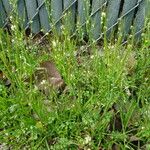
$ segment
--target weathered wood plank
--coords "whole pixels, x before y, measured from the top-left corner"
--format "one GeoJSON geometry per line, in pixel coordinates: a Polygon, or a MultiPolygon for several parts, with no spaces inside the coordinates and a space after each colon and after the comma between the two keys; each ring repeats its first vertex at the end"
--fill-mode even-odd
{"type": "Polygon", "coordinates": [[[104,3],[104,1],[102,0],[93,0],[92,3],[92,8],[91,15],[92,13],[91,22],[91,31],[90,33],[91,39],[95,40],[99,38],[101,34],[102,31],[100,30],[102,29],[101,26],[101,14],[102,10],[101,8],[104,3]]]}
{"type": "Polygon", "coordinates": [[[124,17],[122,23],[123,28],[122,26],[123,39],[125,39],[129,33],[131,25],[132,25],[132,22],[134,18],[135,9],[132,8],[136,6],[134,5],[136,5],[138,0],[124,0],[124,4],[122,14],[124,17]]]}
{"type": "Polygon", "coordinates": [[[39,14],[35,15],[37,12],[37,4],[36,0],[31,0],[33,1],[29,0],[25,0],[26,7],[27,11],[28,18],[31,24],[31,27],[32,33],[36,33],[35,34],[39,32],[40,32],[40,28],[39,15],[37,15],[39,14]]]}
{"type": "Polygon", "coordinates": [[[0,27],[3,27],[5,23],[7,16],[4,9],[4,6],[1,0],[0,1],[0,27]]]}
{"type": "Polygon", "coordinates": [[[10,12],[11,12],[12,8],[12,7],[9,2],[9,0],[2,0],[2,2],[4,6],[5,10],[7,14],[8,16],[10,12]]]}
{"type": "Polygon", "coordinates": [[[150,0],[145,0],[146,2],[145,1],[146,5],[145,3],[145,10],[146,8],[145,13],[147,15],[145,16],[150,17],[150,0]]]}
{"type": "Polygon", "coordinates": [[[19,26],[20,24],[21,28],[25,28],[27,26],[28,18],[27,14],[26,9],[25,1],[23,0],[19,0],[17,1],[17,5],[19,20],[19,26]]]}
{"type": "Polygon", "coordinates": [[[41,27],[44,32],[48,32],[50,29],[50,25],[48,15],[48,11],[47,13],[45,2],[43,5],[44,0],[37,0],[38,2],[38,7],[41,6],[39,9],[39,15],[41,27]]]}
{"type": "Polygon", "coordinates": [[[107,38],[109,39],[112,33],[112,32],[115,28],[115,26],[113,25],[116,25],[118,21],[119,12],[120,8],[121,0],[110,0],[108,1],[107,14],[107,18],[106,16],[107,20],[106,22],[107,30],[108,30],[106,34],[107,38]],[[113,28],[110,27],[114,26],[113,28]]]}
{"type": "Polygon", "coordinates": [[[88,26],[86,26],[88,22],[86,21],[89,19],[89,15],[90,1],[88,0],[78,0],[78,9],[77,13],[78,15],[77,20],[77,24],[79,31],[79,35],[82,39],[87,33],[86,27],[88,26]]]}
{"type": "Polygon", "coordinates": [[[63,6],[62,0],[51,0],[51,10],[52,20],[52,24],[55,24],[55,27],[58,33],[62,32],[61,31],[61,29],[62,21],[60,19],[62,15],[62,10],[63,10],[62,6],[63,6]]]}
{"type": "Polygon", "coordinates": [[[76,9],[75,11],[76,5],[76,0],[65,0],[63,4],[64,7],[63,7],[65,11],[70,5],[71,7],[66,11],[65,16],[63,19],[63,23],[66,28],[71,33],[73,33],[75,29],[75,21],[76,9]]]}
{"type": "Polygon", "coordinates": [[[138,41],[139,40],[141,36],[142,30],[144,28],[145,16],[145,8],[146,4],[145,0],[142,0],[140,3],[139,8],[138,6],[138,11],[137,11],[134,23],[135,31],[135,33],[137,33],[135,36],[135,40],[138,41]]]}

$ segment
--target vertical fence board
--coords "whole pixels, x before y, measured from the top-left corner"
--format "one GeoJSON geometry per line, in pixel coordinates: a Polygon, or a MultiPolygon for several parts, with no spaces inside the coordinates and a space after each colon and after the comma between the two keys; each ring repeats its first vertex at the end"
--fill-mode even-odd
{"type": "Polygon", "coordinates": [[[150,17],[150,0],[145,0],[146,2],[145,6],[146,8],[145,7],[146,11],[145,12],[146,16],[150,17]]]}
{"type": "Polygon", "coordinates": [[[132,24],[132,19],[133,21],[134,15],[135,9],[134,9],[131,11],[130,10],[134,7],[137,3],[137,0],[125,0],[124,3],[122,14],[123,15],[125,15],[122,24],[123,22],[123,27],[122,30],[123,34],[123,38],[124,40],[129,33],[130,29],[130,28],[132,24]],[[131,13],[127,13],[129,12],[130,11],[130,12],[131,13]]]}
{"type": "Polygon", "coordinates": [[[4,8],[4,6],[1,0],[0,1],[0,27],[3,27],[6,21],[7,16],[6,15],[4,8]]]}
{"type": "Polygon", "coordinates": [[[140,38],[143,27],[144,29],[145,15],[145,0],[143,0],[139,3],[141,4],[139,5],[137,13],[135,19],[134,25],[135,29],[135,33],[137,33],[135,36],[135,40],[137,40],[137,42],[140,38]]]}
{"type": "MultiPolygon", "coordinates": [[[[118,23],[118,17],[122,18],[122,26],[121,30],[123,34],[123,39],[125,39],[129,33],[132,24],[134,22],[135,32],[140,32],[136,36],[137,39],[139,39],[142,30],[144,26],[145,14],[149,15],[150,0],[52,0],[48,2],[51,9],[51,19],[53,24],[56,28],[58,33],[60,33],[62,23],[71,33],[77,30],[79,36],[84,37],[88,34],[91,36],[91,39],[98,40],[102,32],[102,27],[103,23],[101,21],[101,8],[104,3],[108,2],[107,8],[107,12],[106,21],[107,31],[106,33],[108,38],[109,38],[114,28],[118,23]],[[119,15],[121,2],[123,2],[123,8],[120,17],[119,15]],[[144,12],[146,8],[146,13],[144,12]],[[77,24],[77,29],[76,27],[77,24]]],[[[27,29],[27,26],[31,28],[32,33],[38,33],[42,28],[44,32],[48,32],[51,28],[49,20],[48,12],[46,8],[45,0],[17,0],[18,15],[21,19],[19,21],[23,28],[27,29]]],[[[7,18],[11,12],[12,8],[8,0],[0,0],[0,27],[3,27],[7,22],[7,18]]]]}
{"type": "Polygon", "coordinates": [[[108,1],[107,14],[107,22],[106,20],[107,31],[106,35],[109,40],[110,37],[112,32],[115,27],[115,25],[116,25],[118,21],[118,17],[119,13],[121,0],[110,0],[108,1]],[[114,28],[111,28],[112,27],[114,28]]]}
{"type": "Polygon", "coordinates": [[[37,7],[37,3],[36,0],[31,0],[33,1],[29,0],[25,0],[27,12],[29,21],[31,22],[31,29],[33,33],[38,33],[40,30],[39,16],[38,15],[34,15],[38,12],[36,11],[37,7]]]}
{"type": "Polygon", "coordinates": [[[38,2],[38,7],[41,6],[40,10],[39,8],[39,13],[41,28],[42,28],[44,32],[48,32],[50,30],[50,26],[49,22],[48,13],[46,9],[46,6],[44,0],[37,0],[38,2]],[[43,3],[44,1],[44,5],[43,3]]]}
{"type": "Polygon", "coordinates": [[[92,10],[91,15],[92,13],[91,22],[91,38],[95,40],[99,38],[101,33],[101,14],[102,10],[99,8],[102,7],[102,3],[103,4],[101,0],[93,0],[92,3],[92,10]]]}
{"type": "Polygon", "coordinates": [[[78,34],[83,34],[80,36],[85,36],[86,32],[86,24],[88,19],[89,11],[89,0],[78,0],[78,13],[77,11],[78,15],[78,20],[77,18],[78,25],[81,30],[79,31],[83,32],[78,34]]]}
{"type": "Polygon", "coordinates": [[[76,9],[75,11],[76,5],[76,0],[65,0],[63,4],[64,8],[65,11],[69,6],[71,6],[66,12],[65,16],[63,20],[64,20],[64,23],[63,23],[65,27],[68,27],[66,28],[70,31],[69,32],[73,33],[73,32],[75,29],[75,19],[76,9]]]}
{"type": "Polygon", "coordinates": [[[62,14],[62,9],[63,3],[62,5],[62,0],[51,0],[51,11],[52,19],[52,23],[55,24],[56,29],[59,34],[61,31],[61,24],[62,26],[61,20],[58,20],[61,18],[62,14]]]}
{"type": "Polygon", "coordinates": [[[19,26],[20,24],[21,28],[25,28],[27,25],[28,20],[27,15],[26,9],[24,8],[26,8],[25,3],[25,1],[23,0],[19,0],[17,1],[17,5],[19,20],[19,26]]]}
{"type": "Polygon", "coordinates": [[[12,8],[9,2],[9,0],[2,0],[2,2],[5,8],[5,10],[7,14],[8,16],[10,12],[11,12],[12,8]]]}

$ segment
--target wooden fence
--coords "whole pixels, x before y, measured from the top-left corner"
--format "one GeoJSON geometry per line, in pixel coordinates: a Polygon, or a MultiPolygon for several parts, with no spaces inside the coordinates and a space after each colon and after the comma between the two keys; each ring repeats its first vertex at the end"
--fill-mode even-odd
{"type": "Polygon", "coordinates": [[[78,34],[91,36],[93,40],[98,40],[106,33],[107,37],[110,37],[112,34],[112,32],[120,27],[119,31],[125,38],[129,34],[131,26],[134,26],[135,37],[139,38],[142,30],[144,26],[145,14],[145,8],[148,12],[149,8],[149,0],[89,0],[52,0],[48,1],[42,0],[17,0],[16,4],[12,4],[7,0],[0,0],[0,28],[4,28],[8,24],[10,16],[13,16],[14,13],[18,14],[20,26],[25,29],[31,28],[32,33],[37,34],[41,31],[44,33],[50,32],[55,28],[57,32],[61,34],[62,27],[66,27],[70,32],[72,36],[78,34]],[[106,25],[106,28],[103,26],[106,25]]]}

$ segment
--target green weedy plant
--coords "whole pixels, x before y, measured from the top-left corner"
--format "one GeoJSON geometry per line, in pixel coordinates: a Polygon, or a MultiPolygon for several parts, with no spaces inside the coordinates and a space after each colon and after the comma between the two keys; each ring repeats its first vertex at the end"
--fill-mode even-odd
{"type": "MultiPolygon", "coordinates": [[[[36,56],[34,52],[34,47],[32,47],[32,54],[29,48],[27,48],[24,40],[24,36],[16,27],[18,26],[12,26],[12,36],[8,35],[1,30],[0,42],[1,41],[0,47],[0,51],[1,69],[5,75],[11,82],[11,88],[4,87],[3,94],[5,90],[5,94],[1,95],[0,99],[1,103],[1,115],[0,113],[1,127],[2,131],[0,136],[2,144],[5,143],[12,146],[12,147],[20,149],[26,145],[27,148],[28,142],[32,143],[33,147],[34,147],[33,141],[38,139],[38,135],[43,133],[39,132],[32,114],[33,109],[36,98],[38,95],[35,88],[30,84],[26,85],[24,81],[25,78],[33,73],[36,66],[37,60],[35,61],[36,56]],[[29,135],[30,139],[26,139],[29,135]]],[[[39,108],[37,106],[44,103],[40,103],[41,98],[38,98],[35,109],[39,108]]],[[[41,106],[40,112],[41,116],[44,108],[42,112],[41,106]]],[[[38,140],[41,141],[41,138],[38,140]]]]}
{"type": "MultiPolygon", "coordinates": [[[[82,53],[78,56],[75,55],[75,51],[78,51],[78,42],[74,39],[70,39],[67,29],[63,29],[63,38],[59,38],[56,34],[52,37],[50,42],[51,48],[51,54],[44,53],[44,48],[39,52],[38,48],[32,44],[26,43],[25,36],[17,27],[17,22],[14,21],[13,23],[11,36],[1,30],[0,33],[0,69],[11,82],[11,87],[6,87],[1,80],[0,83],[0,145],[5,144],[12,149],[54,149],[58,150],[63,149],[111,149],[115,147],[122,149],[139,149],[143,147],[149,148],[149,131],[150,127],[149,118],[149,74],[150,72],[149,67],[150,63],[149,56],[149,40],[149,28],[145,28],[146,32],[142,35],[141,46],[133,45],[134,39],[129,38],[127,45],[123,46],[121,43],[122,39],[120,35],[118,41],[108,43],[105,36],[103,48],[103,53],[99,53],[100,47],[92,43],[90,47],[91,54],[82,53]],[[68,88],[67,92],[60,95],[55,91],[50,95],[45,95],[38,90],[31,78],[28,83],[24,80],[31,76],[39,65],[39,62],[50,59],[54,61],[64,80],[68,88]],[[131,57],[134,51],[136,53],[135,58],[131,57]]],[[[148,26],[149,22],[148,20],[145,26],[148,26]]]]}

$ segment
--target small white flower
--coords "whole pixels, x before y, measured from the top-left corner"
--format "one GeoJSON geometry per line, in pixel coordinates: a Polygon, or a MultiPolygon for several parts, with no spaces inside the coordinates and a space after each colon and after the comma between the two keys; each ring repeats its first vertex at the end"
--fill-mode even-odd
{"type": "Polygon", "coordinates": [[[12,16],[8,17],[10,18],[11,21],[13,17],[12,16]]]}
{"type": "Polygon", "coordinates": [[[146,127],[142,127],[142,130],[146,129],[144,128],[146,127]]]}
{"type": "Polygon", "coordinates": [[[45,35],[47,35],[45,36],[49,35],[49,33],[48,31],[45,35]]]}
{"type": "Polygon", "coordinates": [[[93,59],[94,57],[94,55],[91,55],[90,58],[93,59]]]}
{"type": "Polygon", "coordinates": [[[91,142],[92,139],[88,134],[85,138],[84,144],[89,144],[87,143],[91,142]]]}
{"type": "Polygon", "coordinates": [[[34,91],[38,91],[38,87],[36,86],[34,86],[34,91]]]}
{"type": "Polygon", "coordinates": [[[11,30],[15,31],[16,27],[17,26],[13,25],[11,26],[11,30]]]}
{"type": "Polygon", "coordinates": [[[54,47],[58,46],[57,45],[56,41],[52,41],[53,48],[54,47]]]}
{"type": "Polygon", "coordinates": [[[33,20],[28,21],[30,22],[31,25],[33,22],[33,20]]]}
{"type": "Polygon", "coordinates": [[[105,17],[106,15],[106,13],[104,12],[102,12],[102,17],[105,17]]]}
{"type": "Polygon", "coordinates": [[[41,83],[41,85],[45,85],[46,84],[46,80],[42,80],[41,83]]]}

